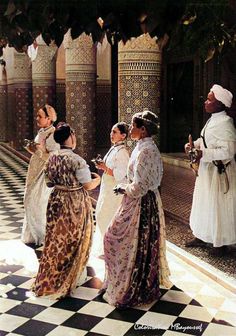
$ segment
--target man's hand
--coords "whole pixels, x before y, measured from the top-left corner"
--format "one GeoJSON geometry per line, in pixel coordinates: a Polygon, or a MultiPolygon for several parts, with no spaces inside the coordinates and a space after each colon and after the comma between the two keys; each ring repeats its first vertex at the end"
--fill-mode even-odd
{"type": "Polygon", "coordinates": [[[185,153],[188,154],[189,154],[189,152],[191,149],[190,143],[186,143],[184,147],[185,149],[185,153]]]}
{"type": "Polygon", "coordinates": [[[199,162],[202,157],[202,150],[198,149],[196,151],[197,155],[196,156],[195,162],[199,162]]]}

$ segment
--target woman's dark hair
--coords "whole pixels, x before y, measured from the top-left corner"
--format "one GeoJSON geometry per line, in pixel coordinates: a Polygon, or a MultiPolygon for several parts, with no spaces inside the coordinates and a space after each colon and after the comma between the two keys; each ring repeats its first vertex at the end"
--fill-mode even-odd
{"type": "Polygon", "coordinates": [[[64,143],[74,131],[70,126],[69,124],[63,122],[59,122],[54,132],[54,140],[61,145],[65,144],[64,143]]]}
{"type": "Polygon", "coordinates": [[[157,134],[158,130],[158,116],[152,112],[150,111],[145,111],[141,112],[134,114],[132,121],[136,123],[137,128],[145,127],[146,130],[149,136],[151,136],[157,134]]]}
{"type": "Polygon", "coordinates": [[[123,122],[119,122],[117,123],[112,127],[117,127],[119,130],[121,134],[125,134],[127,136],[124,138],[127,138],[129,131],[129,125],[127,123],[123,122]]]}

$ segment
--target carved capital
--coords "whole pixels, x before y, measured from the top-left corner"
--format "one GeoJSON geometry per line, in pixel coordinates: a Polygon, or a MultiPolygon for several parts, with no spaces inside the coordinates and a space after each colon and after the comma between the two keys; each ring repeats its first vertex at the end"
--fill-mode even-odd
{"type": "Polygon", "coordinates": [[[157,39],[156,37],[152,38],[148,33],[146,34],[144,34],[136,38],[132,38],[126,42],[126,44],[125,45],[122,41],[120,42],[119,43],[119,50],[120,52],[124,52],[128,50],[134,50],[138,51],[138,50],[142,51],[143,50],[147,50],[160,51],[157,43],[157,39]]]}
{"type": "Polygon", "coordinates": [[[79,36],[79,37],[73,40],[71,36],[71,30],[67,30],[69,31],[64,35],[63,45],[64,44],[65,49],[72,49],[77,48],[81,49],[86,48],[94,48],[94,43],[93,45],[92,37],[84,33],[79,36]]]}

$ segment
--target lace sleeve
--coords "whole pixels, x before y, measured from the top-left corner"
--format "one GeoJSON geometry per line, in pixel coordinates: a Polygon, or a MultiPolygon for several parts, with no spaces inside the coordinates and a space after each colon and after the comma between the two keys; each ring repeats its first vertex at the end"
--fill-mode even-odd
{"type": "Polygon", "coordinates": [[[127,185],[125,189],[127,195],[133,198],[138,198],[144,196],[148,190],[153,190],[157,188],[159,184],[160,176],[162,174],[161,161],[159,157],[158,158],[158,153],[152,150],[145,149],[139,154],[134,165],[134,177],[133,182],[127,185]]]}

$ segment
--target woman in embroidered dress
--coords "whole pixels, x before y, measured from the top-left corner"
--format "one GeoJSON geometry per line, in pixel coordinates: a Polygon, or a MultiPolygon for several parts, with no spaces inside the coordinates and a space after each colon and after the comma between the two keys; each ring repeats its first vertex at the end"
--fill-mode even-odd
{"type": "Polygon", "coordinates": [[[59,143],[61,148],[57,154],[52,155],[48,161],[45,171],[49,185],[55,186],[50,196],[47,211],[47,222],[45,242],[36,279],[33,286],[33,290],[37,296],[43,296],[50,295],[54,298],[59,298],[70,294],[76,286],[79,279],[85,269],[89,254],[93,230],[92,209],[90,198],[87,191],[95,188],[100,182],[100,178],[98,174],[93,173],[93,180],[86,161],[78,155],[73,152],[76,145],[76,138],[74,132],[68,124],[60,123],[55,131],[54,136],[55,141],[59,143]]]}
{"type": "Polygon", "coordinates": [[[104,238],[104,247],[106,271],[103,289],[105,292],[103,297],[109,304],[117,306],[119,308],[125,308],[149,303],[159,298],[160,293],[159,289],[159,285],[163,285],[168,288],[171,284],[168,278],[169,274],[169,270],[166,258],[165,235],[165,226],[163,210],[160,195],[158,189],[162,176],[162,165],[160,153],[151,136],[157,133],[157,116],[148,110],[133,116],[130,134],[132,139],[138,141],[129,161],[128,170],[128,184],[117,185],[117,191],[124,194],[121,205],[111,222],[104,238]]]}
{"type": "Polygon", "coordinates": [[[105,156],[103,160],[96,162],[96,167],[104,171],[101,182],[101,186],[96,208],[96,230],[93,241],[93,252],[98,255],[102,255],[104,253],[103,248],[103,238],[109,224],[115,213],[120,205],[123,195],[114,195],[113,188],[119,183],[126,182],[127,167],[129,159],[129,155],[124,142],[128,134],[128,124],[123,122],[119,122],[112,127],[110,135],[111,142],[113,145],[105,156]]]}
{"type": "Polygon", "coordinates": [[[26,181],[24,200],[24,205],[25,213],[21,238],[24,243],[33,243],[40,246],[44,241],[46,224],[46,211],[48,200],[51,190],[51,189],[46,186],[44,172],[45,165],[50,153],[59,149],[59,145],[54,141],[53,134],[55,129],[53,125],[57,118],[56,112],[52,106],[46,104],[45,106],[39,109],[36,118],[38,127],[40,127],[37,135],[34,140],[34,142],[27,145],[26,150],[32,154],[29,165],[26,181]]]}

